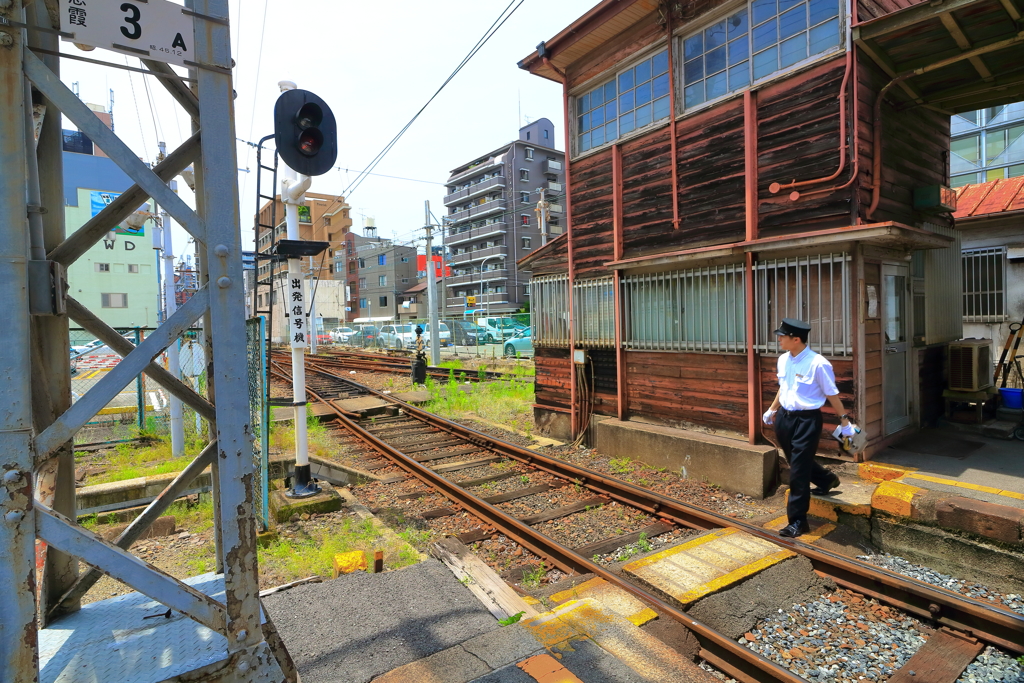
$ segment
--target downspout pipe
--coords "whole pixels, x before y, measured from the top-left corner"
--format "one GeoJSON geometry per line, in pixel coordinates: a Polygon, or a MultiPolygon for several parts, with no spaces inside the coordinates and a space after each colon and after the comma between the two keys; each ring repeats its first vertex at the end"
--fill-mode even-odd
{"type": "Polygon", "coordinates": [[[680,225],[678,198],[679,193],[678,178],[677,127],[676,112],[676,100],[674,62],[674,52],[672,42],[673,33],[672,22],[672,11],[669,7],[665,16],[668,41],[668,65],[670,104],[671,108],[670,117],[670,135],[672,191],[673,229],[679,229],[680,225]]]}
{"type": "MultiPolygon", "coordinates": [[[[846,138],[847,110],[847,87],[854,63],[853,50],[848,50],[846,58],[846,67],[838,97],[840,105],[839,130],[839,150],[840,158],[837,170],[829,176],[805,181],[793,181],[784,185],[774,181],[769,187],[769,191],[774,194],[787,189],[792,189],[831,181],[838,177],[845,167],[847,144],[846,138]]],[[[800,193],[794,191],[790,195],[791,202],[800,198],[800,193]]]]}
{"type": "Polygon", "coordinates": [[[870,221],[880,202],[880,197],[882,166],[882,105],[887,91],[912,74],[906,74],[897,77],[892,80],[879,91],[874,105],[872,159],[872,198],[871,203],[865,215],[865,219],[870,221]]]}

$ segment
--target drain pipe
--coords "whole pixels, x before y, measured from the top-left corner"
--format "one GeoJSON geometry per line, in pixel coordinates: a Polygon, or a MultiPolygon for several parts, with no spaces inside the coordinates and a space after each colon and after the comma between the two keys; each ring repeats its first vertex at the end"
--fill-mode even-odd
{"type": "MultiPolygon", "coordinates": [[[[769,187],[770,193],[775,194],[785,189],[791,189],[831,181],[838,177],[845,167],[847,144],[846,140],[847,104],[846,99],[847,86],[854,63],[853,50],[849,50],[847,54],[845,71],[838,97],[840,103],[839,140],[839,148],[840,158],[837,170],[829,176],[805,181],[793,181],[784,185],[777,182],[772,183],[769,187]]],[[[795,191],[790,194],[790,200],[795,201],[800,198],[800,193],[795,191]]],[[[854,129],[858,123],[854,121],[854,129]]],[[[850,154],[855,157],[855,152],[850,154]]]]}
{"type": "Polygon", "coordinates": [[[882,106],[885,95],[889,89],[912,74],[907,74],[895,78],[882,88],[877,95],[874,107],[873,126],[872,167],[872,201],[865,215],[865,219],[870,221],[880,201],[881,178],[882,168],[882,106]]]}

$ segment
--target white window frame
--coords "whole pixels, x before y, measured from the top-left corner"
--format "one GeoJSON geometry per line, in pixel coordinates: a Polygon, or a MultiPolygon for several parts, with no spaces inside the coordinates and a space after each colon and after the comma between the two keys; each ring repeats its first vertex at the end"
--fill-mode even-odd
{"type": "Polygon", "coordinates": [[[139,264],[127,264],[127,272],[130,273],[137,274],[140,272],[140,268],[139,264]]]}
{"type": "Polygon", "coordinates": [[[100,272],[107,273],[111,272],[111,263],[102,263],[96,262],[94,264],[96,272],[100,272]]]}
{"type": "Polygon", "coordinates": [[[522,250],[528,250],[532,249],[532,242],[531,237],[525,236],[520,239],[522,239],[522,250]]]}
{"type": "Polygon", "coordinates": [[[128,293],[101,293],[101,308],[112,308],[123,309],[128,308],[128,293]],[[113,305],[113,301],[112,297],[121,297],[120,301],[122,305],[113,305]]]}
{"type": "Polygon", "coordinates": [[[520,181],[529,181],[529,170],[525,168],[519,168],[519,177],[520,181]]]}
{"type": "Polygon", "coordinates": [[[387,286],[387,274],[378,276],[378,285],[379,287],[383,287],[387,286]]]}
{"type": "Polygon", "coordinates": [[[534,158],[534,148],[530,147],[525,147],[525,159],[528,161],[532,161],[534,158]]]}

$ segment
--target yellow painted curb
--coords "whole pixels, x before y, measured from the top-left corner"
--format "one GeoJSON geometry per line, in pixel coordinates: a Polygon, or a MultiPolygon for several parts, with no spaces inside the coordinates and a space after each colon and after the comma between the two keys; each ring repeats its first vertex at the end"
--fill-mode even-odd
{"type": "Polygon", "coordinates": [[[923,492],[923,489],[903,483],[894,481],[884,481],[879,483],[872,495],[872,508],[900,517],[910,517],[912,513],[914,496],[923,492]]]}
{"type": "Polygon", "coordinates": [[[336,554],[333,559],[334,578],[336,578],[341,574],[345,574],[360,570],[366,571],[368,567],[364,551],[351,551],[346,553],[336,554]]]}
{"type": "Polygon", "coordinates": [[[682,551],[698,546],[721,537],[727,536],[737,532],[735,528],[727,528],[723,529],[719,529],[679,545],[677,545],[644,558],[634,561],[623,566],[623,571],[633,571],[652,564],[667,557],[675,555],[682,551]]]}
{"type": "Polygon", "coordinates": [[[901,478],[911,472],[915,471],[916,468],[869,462],[865,462],[858,465],[858,475],[863,479],[877,483],[901,478]]]}
{"type": "Polygon", "coordinates": [[[587,598],[595,599],[606,608],[624,617],[636,626],[640,626],[658,617],[657,613],[634,596],[621,589],[609,583],[599,576],[571,588],[553,594],[548,598],[555,603],[562,603],[569,600],[579,600],[587,598]]]}
{"type": "MultiPolygon", "coordinates": [[[[846,513],[867,517],[871,516],[871,505],[867,504],[846,504],[833,502],[824,500],[815,496],[811,496],[808,512],[809,515],[834,522],[838,522],[838,511],[842,511],[846,513]]],[[[786,493],[786,502],[788,505],[789,494],[789,490],[786,493]]]]}
{"type": "Polygon", "coordinates": [[[910,473],[906,475],[909,478],[962,488],[972,490],[994,494],[1021,500],[1024,500],[1024,494],[1013,491],[998,489],[998,488],[974,484],[927,475],[914,473],[910,473]]]}
{"type": "MultiPolygon", "coordinates": [[[[824,536],[836,529],[836,524],[826,523],[818,524],[815,520],[811,525],[811,531],[798,537],[800,541],[808,543],[813,543],[819,540],[824,536]]],[[[788,516],[782,516],[765,524],[763,528],[770,530],[777,531],[788,525],[788,516]]]]}

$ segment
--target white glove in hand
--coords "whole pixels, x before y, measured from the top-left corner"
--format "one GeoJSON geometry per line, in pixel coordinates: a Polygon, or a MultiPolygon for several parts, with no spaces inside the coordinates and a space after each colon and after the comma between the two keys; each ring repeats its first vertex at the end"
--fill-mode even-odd
{"type": "Polygon", "coordinates": [[[774,416],[777,411],[769,409],[763,414],[762,418],[765,425],[772,425],[774,420],[774,416]]]}
{"type": "Polygon", "coordinates": [[[850,423],[845,426],[841,426],[841,432],[842,436],[847,437],[851,437],[857,434],[858,430],[853,423],[850,423]]]}

